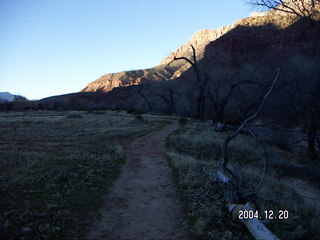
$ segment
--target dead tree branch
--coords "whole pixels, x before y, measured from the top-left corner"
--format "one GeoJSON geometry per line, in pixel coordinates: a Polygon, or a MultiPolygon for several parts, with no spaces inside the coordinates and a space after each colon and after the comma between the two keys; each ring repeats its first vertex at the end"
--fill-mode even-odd
{"type": "Polygon", "coordinates": [[[163,87],[159,88],[159,91],[154,93],[166,103],[168,110],[168,114],[171,115],[175,110],[175,106],[176,104],[174,95],[177,95],[173,89],[166,83],[168,82],[164,82],[163,87]]]}
{"type": "MultiPolygon", "coordinates": [[[[225,174],[227,170],[228,156],[228,145],[231,140],[237,136],[240,132],[244,130],[247,123],[256,118],[263,108],[267,99],[271,93],[278,80],[280,72],[280,69],[278,69],[276,76],[272,83],[272,84],[262,100],[256,112],[246,119],[245,119],[237,130],[230,135],[226,137],[222,145],[222,156],[220,169],[217,173],[213,172],[211,174],[214,180],[219,182],[222,188],[224,193],[224,197],[228,210],[234,218],[239,218],[239,210],[255,211],[253,212],[257,211],[248,203],[244,205],[239,203],[239,197],[237,191],[234,190],[234,186],[230,180],[230,178],[225,174]]],[[[254,218],[252,219],[245,219],[241,220],[245,225],[255,239],[276,240],[280,240],[258,219],[254,218]]],[[[266,159],[264,173],[262,177],[256,190],[256,193],[261,186],[264,179],[266,170],[267,158],[266,159]]]]}
{"type": "Polygon", "coordinates": [[[260,180],[258,185],[254,193],[255,194],[257,194],[257,191],[258,193],[262,185],[265,178],[267,166],[268,164],[268,158],[265,146],[263,143],[262,145],[264,153],[264,157],[265,159],[263,173],[260,180]]]}
{"type": "Polygon", "coordinates": [[[280,69],[278,69],[276,76],[270,88],[267,92],[263,98],[261,103],[259,107],[256,112],[242,122],[242,123],[235,132],[234,132],[226,137],[222,145],[222,156],[220,170],[221,171],[224,173],[225,173],[227,164],[229,159],[228,156],[228,146],[229,142],[233,139],[245,128],[246,124],[256,118],[263,108],[267,99],[271,93],[274,87],[278,80],[280,72],[280,69]]]}
{"type": "Polygon", "coordinates": [[[143,98],[149,109],[149,111],[152,111],[153,109],[151,105],[145,95],[142,93],[143,87],[141,83],[139,83],[139,85],[138,94],[143,98]]]}
{"type": "Polygon", "coordinates": [[[205,108],[205,90],[208,79],[206,77],[203,82],[202,80],[198,66],[197,58],[196,55],[196,51],[193,45],[190,45],[192,49],[193,54],[193,58],[191,61],[189,58],[185,57],[178,57],[174,56],[173,60],[167,64],[167,68],[171,63],[175,62],[173,61],[183,60],[187,62],[191,65],[195,72],[197,81],[198,81],[199,85],[199,94],[197,98],[197,118],[201,120],[205,119],[204,118],[205,108]]]}
{"type": "Polygon", "coordinates": [[[273,9],[276,11],[278,11],[295,15],[305,22],[309,24],[314,27],[320,34],[320,27],[318,23],[317,23],[320,12],[319,10],[320,6],[320,0],[311,0],[307,2],[306,0],[293,0],[289,1],[281,0],[251,0],[247,3],[255,8],[265,9],[273,9]]]}

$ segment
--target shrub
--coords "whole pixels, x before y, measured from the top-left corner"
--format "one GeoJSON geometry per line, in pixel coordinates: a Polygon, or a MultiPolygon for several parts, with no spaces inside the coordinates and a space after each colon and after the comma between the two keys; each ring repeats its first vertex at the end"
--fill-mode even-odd
{"type": "Polygon", "coordinates": [[[136,116],[135,114],[134,121],[140,122],[143,122],[144,120],[143,116],[141,114],[137,114],[136,116]]]}
{"type": "Polygon", "coordinates": [[[179,120],[179,124],[182,125],[188,124],[186,123],[188,122],[187,118],[183,117],[182,116],[179,120]]]}
{"type": "Polygon", "coordinates": [[[132,110],[131,108],[127,110],[128,115],[129,114],[133,114],[135,112],[133,108],[132,110]]]}

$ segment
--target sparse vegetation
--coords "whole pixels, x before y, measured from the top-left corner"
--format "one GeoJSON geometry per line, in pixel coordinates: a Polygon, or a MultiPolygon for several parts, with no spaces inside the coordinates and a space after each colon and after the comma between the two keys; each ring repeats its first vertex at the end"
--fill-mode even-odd
{"type": "MultiPolygon", "coordinates": [[[[218,184],[211,181],[210,173],[213,168],[216,172],[220,165],[220,146],[227,133],[214,132],[212,126],[206,123],[189,122],[169,138],[167,145],[167,155],[170,163],[175,172],[176,180],[180,188],[181,194],[184,200],[186,213],[192,228],[192,239],[251,239],[248,232],[236,221],[231,219],[222,199],[222,194],[218,184]]],[[[297,191],[299,178],[304,176],[297,170],[294,177],[283,174],[297,160],[285,158],[289,154],[275,146],[265,145],[269,164],[268,164],[265,178],[257,195],[241,201],[245,202],[250,201],[256,204],[261,215],[266,210],[273,210],[275,214],[280,209],[289,210],[289,220],[272,220],[267,227],[282,239],[318,239],[320,233],[318,228],[320,212],[314,205],[307,202],[297,191]],[[281,161],[283,165],[274,164],[281,161]]],[[[264,163],[264,147],[248,135],[241,135],[230,144],[230,160],[234,169],[250,189],[240,189],[242,196],[256,189],[263,173],[264,163]]]]}
{"type": "Polygon", "coordinates": [[[186,124],[188,121],[188,119],[184,117],[181,117],[179,120],[179,124],[182,125],[186,124]]]}
{"type": "Polygon", "coordinates": [[[142,122],[145,121],[141,114],[137,113],[139,114],[135,114],[134,117],[134,121],[138,122],[142,122]]]}
{"type": "Polygon", "coordinates": [[[0,144],[0,239],[75,239],[81,237],[85,230],[97,217],[96,210],[107,190],[106,188],[119,172],[119,167],[124,161],[124,145],[129,140],[145,134],[164,125],[164,121],[154,118],[136,123],[133,116],[122,113],[104,112],[104,114],[99,114],[80,112],[13,112],[0,114],[0,144]]]}

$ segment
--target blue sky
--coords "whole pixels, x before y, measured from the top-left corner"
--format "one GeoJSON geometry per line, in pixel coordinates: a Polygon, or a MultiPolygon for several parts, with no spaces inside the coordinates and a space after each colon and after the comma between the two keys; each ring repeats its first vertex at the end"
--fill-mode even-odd
{"type": "Polygon", "coordinates": [[[243,0],[113,0],[0,0],[0,92],[8,91],[14,94],[20,94],[30,99],[37,99],[49,96],[79,91],[88,83],[95,80],[104,74],[135,69],[149,68],[156,65],[171,52],[188,41],[195,32],[200,29],[213,29],[230,24],[239,19],[250,15],[250,9],[243,0]]]}

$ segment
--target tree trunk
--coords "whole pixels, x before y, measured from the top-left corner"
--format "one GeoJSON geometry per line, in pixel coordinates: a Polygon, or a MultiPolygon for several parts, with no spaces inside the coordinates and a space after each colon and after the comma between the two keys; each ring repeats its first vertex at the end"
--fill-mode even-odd
{"type": "Polygon", "coordinates": [[[142,92],[142,89],[140,89],[139,88],[138,93],[144,100],[148,107],[150,112],[154,110],[153,109],[149,102],[145,96],[142,92]]]}
{"type": "Polygon", "coordinates": [[[224,115],[224,106],[218,106],[216,112],[216,122],[215,131],[216,131],[220,132],[225,130],[224,115]]]}
{"type": "Polygon", "coordinates": [[[197,118],[202,121],[203,119],[204,121],[205,105],[205,99],[203,95],[201,94],[200,93],[197,99],[197,118]]]}
{"type": "Polygon", "coordinates": [[[197,98],[197,107],[196,112],[197,110],[196,116],[199,120],[200,119],[201,111],[201,96],[200,94],[197,98]]]}
{"type": "Polygon", "coordinates": [[[199,109],[201,109],[199,118],[200,120],[204,120],[205,114],[205,98],[203,94],[201,97],[201,108],[199,109]]]}
{"type": "Polygon", "coordinates": [[[318,157],[316,153],[315,143],[316,141],[316,125],[315,120],[312,120],[312,124],[311,122],[308,133],[308,154],[310,159],[317,159],[318,157]]]}

